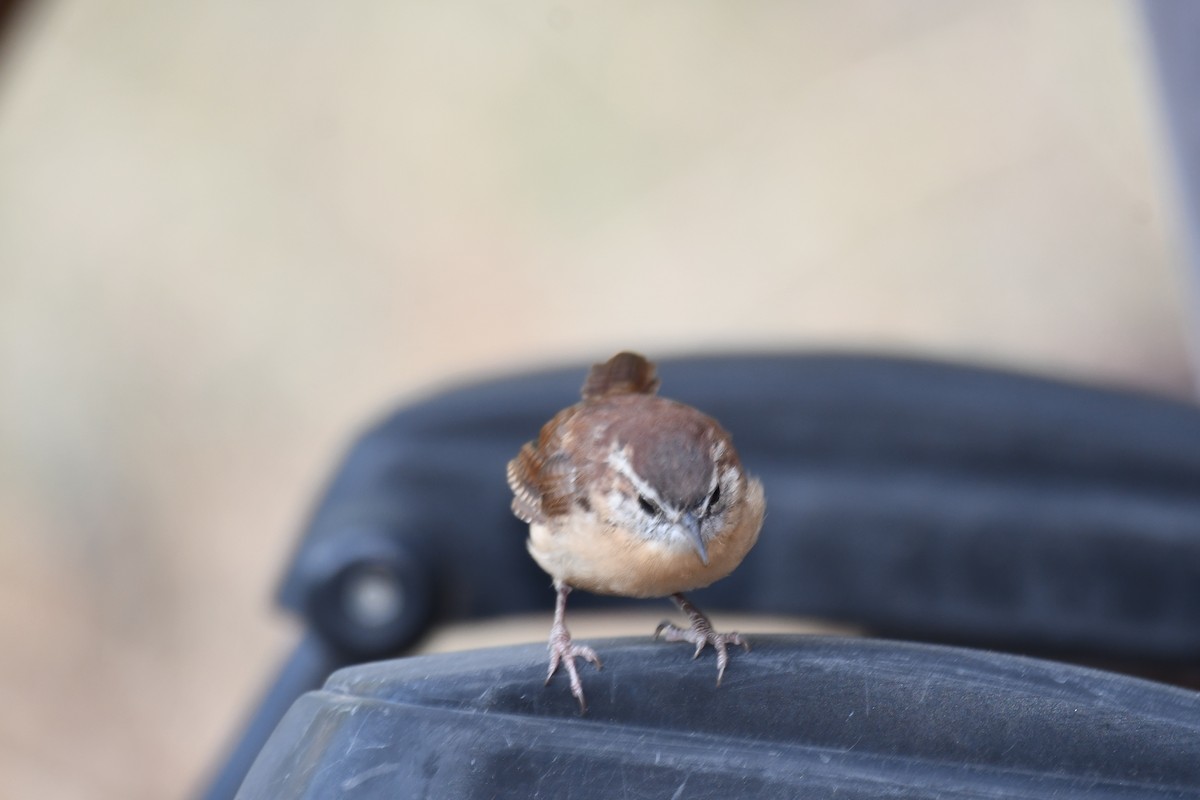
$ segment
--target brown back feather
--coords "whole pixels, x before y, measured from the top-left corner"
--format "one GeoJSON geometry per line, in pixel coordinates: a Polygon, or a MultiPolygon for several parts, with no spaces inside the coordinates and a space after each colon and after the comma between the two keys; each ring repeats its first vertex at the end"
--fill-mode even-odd
{"type": "Polygon", "coordinates": [[[635,353],[626,351],[617,354],[604,363],[593,365],[582,388],[582,396],[586,401],[621,394],[653,394],[658,390],[659,384],[654,365],[644,357],[635,353]]]}
{"type": "MultiPolygon", "coordinates": [[[[563,436],[572,438],[579,418],[590,419],[585,411],[597,411],[604,418],[618,412],[618,407],[608,408],[593,401],[632,395],[653,395],[659,384],[653,364],[638,354],[622,351],[604,363],[593,366],[582,389],[584,402],[563,410],[543,427],[537,441],[527,443],[508,465],[507,478],[514,495],[511,508],[517,517],[529,523],[543,523],[569,512],[573,503],[579,500],[580,482],[586,483],[587,479],[579,475],[579,471],[594,468],[587,458],[577,464],[564,446],[563,436]]],[[[617,400],[618,406],[625,401],[617,400]]]]}
{"type": "Polygon", "coordinates": [[[576,474],[569,456],[562,448],[561,431],[575,415],[578,407],[574,406],[562,411],[544,426],[537,441],[526,443],[507,467],[507,480],[514,494],[512,509],[517,517],[528,523],[542,523],[553,517],[569,512],[576,490],[576,474]]]}
{"type": "Polygon", "coordinates": [[[537,476],[541,461],[531,443],[526,443],[516,457],[510,461],[507,467],[507,477],[508,483],[513,492],[512,509],[517,517],[526,523],[541,522],[544,518],[541,508],[541,492],[537,484],[537,476]]]}

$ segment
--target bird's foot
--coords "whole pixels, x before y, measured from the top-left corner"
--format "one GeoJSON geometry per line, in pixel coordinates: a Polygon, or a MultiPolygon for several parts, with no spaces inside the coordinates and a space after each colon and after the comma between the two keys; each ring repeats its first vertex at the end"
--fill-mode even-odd
{"type": "Polygon", "coordinates": [[[581,682],[575,662],[575,658],[581,658],[591,663],[599,670],[603,667],[595,651],[586,645],[575,644],[564,625],[556,623],[552,628],[548,645],[550,656],[549,670],[545,681],[547,685],[561,665],[565,667],[569,677],[571,693],[579,702],[581,713],[586,713],[586,703],[581,682]]]}
{"type": "Polygon", "coordinates": [[[698,657],[706,645],[711,645],[717,653],[717,686],[720,686],[729,658],[728,649],[729,645],[741,646],[747,653],[751,648],[738,632],[722,633],[715,632],[709,619],[685,598],[681,595],[674,595],[673,599],[689,618],[692,625],[688,628],[681,628],[667,621],[660,623],[655,631],[654,638],[672,642],[686,641],[696,645],[693,659],[698,657]]]}

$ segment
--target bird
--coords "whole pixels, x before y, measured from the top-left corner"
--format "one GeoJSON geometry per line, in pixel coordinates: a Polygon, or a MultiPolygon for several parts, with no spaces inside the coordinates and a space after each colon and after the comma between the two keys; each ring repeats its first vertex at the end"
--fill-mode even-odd
{"type": "Polygon", "coordinates": [[[624,351],[591,368],[583,385],[579,402],[560,411],[541,428],[538,438],[525,444],[506,467],[514,514],[529,525],[527,548],[534,561],[552,578],[557,597],[548,646],[550,656],[547,686],[561,666],[567,671],[571,691],[584,714],[587,706],[576,658],[603,668],[595,649],[574,641],[565,623],[567,597],[574,588],[598,594],[639,598],[670,597],[691,623],[686,629],[665,621],[655,630],[654,638],[695,644],[694,660],[710,644],[717,654],[717,686],[721,685],[732,644],[749,651],[749,644],[739,633],[716,633],[709,619],[683,593],[707,586],[733,572],[756,542],[766,513],[762,483],[745,472],[729,434],[715,419],[688,405],[656,395],[660,384],[654,364],[638,353],[624,351]]]}

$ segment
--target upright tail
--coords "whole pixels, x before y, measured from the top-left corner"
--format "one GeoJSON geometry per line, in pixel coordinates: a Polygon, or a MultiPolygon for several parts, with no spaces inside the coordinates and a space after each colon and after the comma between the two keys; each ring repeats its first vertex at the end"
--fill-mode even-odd
{"type": "Polygon", "coordinates": [[[653,394],[658,390],[659,384],[654,364],[639,354],[626,351],[617,354],[602,364],[597,364],[592,367],[582,388],[582,395],[585,400],[596,399],[619,394],[653,394]]]}

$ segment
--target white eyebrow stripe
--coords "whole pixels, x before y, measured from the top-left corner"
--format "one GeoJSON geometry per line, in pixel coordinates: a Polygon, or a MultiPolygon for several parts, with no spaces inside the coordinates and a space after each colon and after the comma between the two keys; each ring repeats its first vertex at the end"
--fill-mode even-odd
{"type": "Polygon", "coordinates": [[[720,462],[727,450],[726,441],[718,439],[714,444],[712,450],[713,474],[711,481],[710,480],[709,495],[721,483],[721,479],[731,471],[728,469],[723,473],[719,467],[720,462]]]}
{"type": "Polygon", "coordinates": [[[740,475],[737,467],[729,466],[721,473],[721,477],[729,488],[729,497],[736,497],[738,494],[739,479],[740,475]]]}
{"type": "Polygon", "coordinates": [[[661,508],[666,509],[670,507],[662,501],[658,493],[648,484],[638,476],[632,465],[626,448],[614,448],[607,457],[607,463],[630,481],[638,492],[655,503],[661,508]]]}

